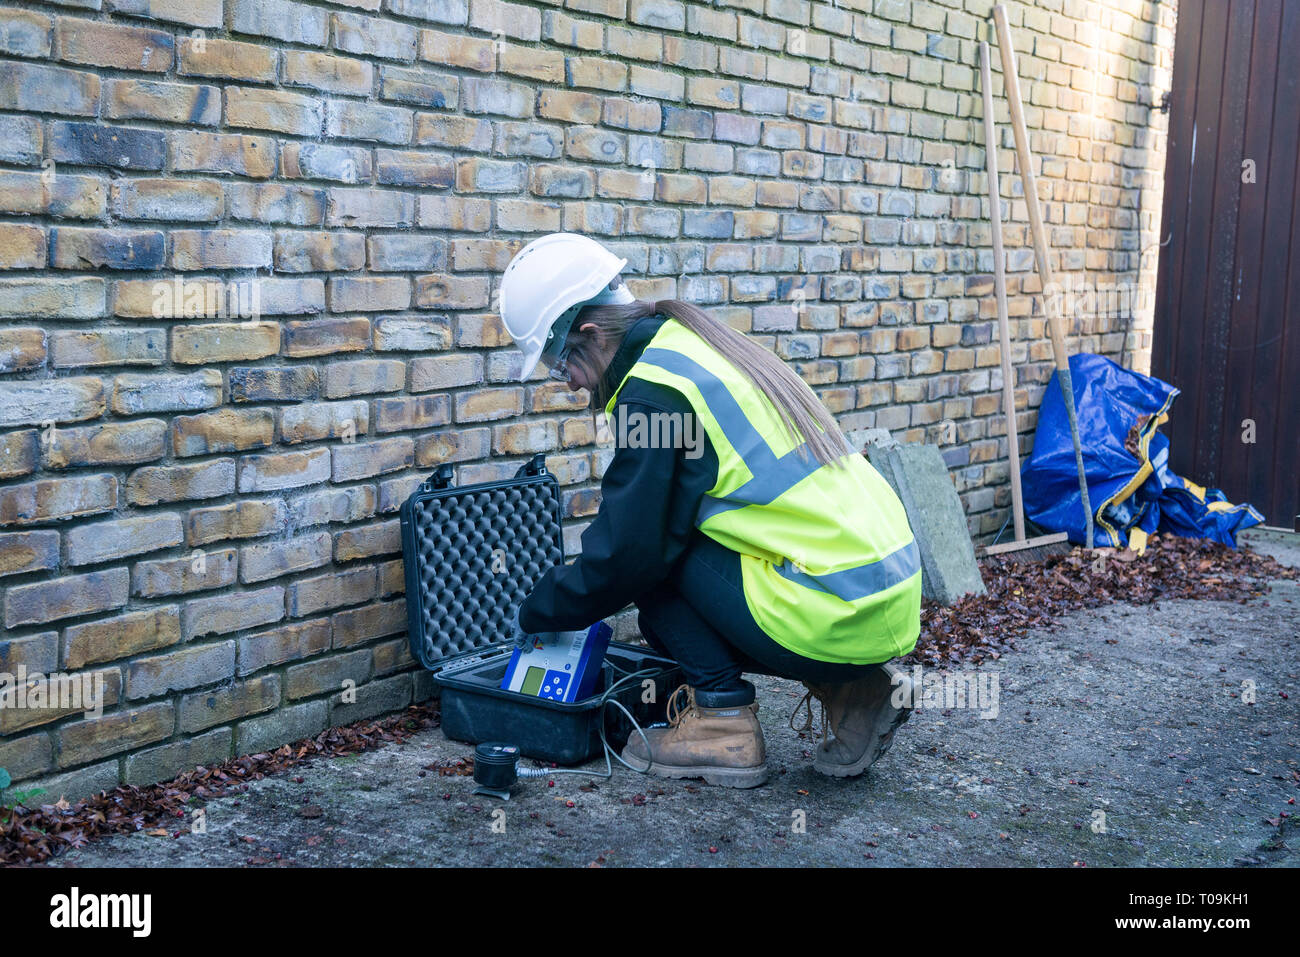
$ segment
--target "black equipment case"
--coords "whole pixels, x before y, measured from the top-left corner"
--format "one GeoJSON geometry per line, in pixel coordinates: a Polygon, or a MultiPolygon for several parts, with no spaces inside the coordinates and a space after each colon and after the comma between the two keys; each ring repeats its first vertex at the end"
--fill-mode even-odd
{"type": "Polygon", "coordinates": [[[642,678],[627,682],[612,695],[644,726],[663,719],[668,695],[682,680],[677,664],[642,647],[614,642],[609,645],[595,695],[573,703],[557,702],[499,689],[513,648],[509,641],[513,610],[547,569],[564,561],[559,485],[538,454],[511,479],[459,487],[452,486],[452,466],[443,465],[411,494],[400,510],[409,642],[413,657],[434,675],[440,689],[442,730],[450,738],[471,743],[498,741],[515,743],[526,756],[562,764],[580,764],[601,752],[601,722],[612,746],[622,747],[633,729],[619,709],[603,706],[602,695],[620,676],[652,668],[653,695],[646,695],[642,678]]]}

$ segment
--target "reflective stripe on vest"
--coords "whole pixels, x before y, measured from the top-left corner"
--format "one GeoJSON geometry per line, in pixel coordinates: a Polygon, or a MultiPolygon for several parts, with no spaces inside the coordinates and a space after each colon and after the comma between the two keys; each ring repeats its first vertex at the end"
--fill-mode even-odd
{"type": "Polygon", "coordinates": [[[696,518],[697,525],[717,514],[751,504],[768,504],[821,467],[804,442],[781,457],[775,456],[766,441],[761,437],[724,383],[693,359],[681,353],[657,348],[647,348],[640,361],[691,380],[699,389],[709,409],[732,447],[742,459],[753,478],[737,489],[718,498],[705,497],[696,518]]]}
{"type": "Polygon", "coordinates": [[[893,587],[909,579],[920,570],[919,550],[914,540],[873,563],[816,576],[810,574],[789,561],[774,567],[779,574],[788,580],[832,594],[847,602],[853,602],[893,587]]]}

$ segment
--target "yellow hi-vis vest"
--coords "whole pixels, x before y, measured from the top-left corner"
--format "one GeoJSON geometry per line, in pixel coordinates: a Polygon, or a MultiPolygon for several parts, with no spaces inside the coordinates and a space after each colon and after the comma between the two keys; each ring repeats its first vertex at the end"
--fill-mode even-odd
{"type": "Polygon", "coordinates": [[[633,377],[667,386],[686,397],[719,457],[716,483],[702,499],[695,525],[714,540],[740,554],[745,598],[756,623],[776,642],[802,656],[827,662],[878,663],[911,652],[918,637],[921,588],[919,553],[901,502],[888,484],[860,453],[847,453],[833,466],[820,466],[805,443],[791,437],[770,400],[726,358],[678,321],[666,320],[605,406],[611,415],[623,385],[633,377]]]}

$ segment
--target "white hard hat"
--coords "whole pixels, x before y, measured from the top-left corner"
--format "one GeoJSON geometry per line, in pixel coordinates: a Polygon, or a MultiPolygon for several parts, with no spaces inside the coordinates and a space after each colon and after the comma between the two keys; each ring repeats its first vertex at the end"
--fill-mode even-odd
{"type": "Polygon", "coordinates": [[[500,291],[500,312],[505,327],[524,354],[520,380],[528,379],[543,354],[552,357],[559,355],[577,312],[586,305],[631,303],[636,299],[618,277],[627,263],[587,236],[571,233],[553,233],[532,241],[515,255],[504,271],[500,291]]]}

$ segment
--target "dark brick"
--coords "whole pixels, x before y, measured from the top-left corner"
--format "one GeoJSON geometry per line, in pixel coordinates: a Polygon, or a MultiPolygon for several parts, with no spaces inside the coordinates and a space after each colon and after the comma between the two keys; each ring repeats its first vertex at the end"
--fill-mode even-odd
{"type": "Polygon", "coordinates": [[[189,733],[273,709],[281,700],[281,678],[273,674],[247,681],[235,683],[206,692],[183,696],[180,703],[179,722],[182,731],[189,733]]]}
{"type": "Polygon", "coordinates": [[[103,126],[91,123],[60,122],[53,123],[51,139],[51,154],[54,161],[68,164],[144,170],[161,170],[164,166],[166,150],[164,134],[150,130],[103,126]]]}
{"type": "Polygon", "coordinates": [[[319,377],[316,369],[308,366],[292,366],[288,367],[237,367],[230,370],[229,376],[231,401],[238,402],[273,401],[300,401],[316,398],[319,393],[319,377]]]}
{"type": "Polygon", "coordinates": [[[154,270],[161,268],[165,261],[165,245],[163,232],[157,231],[145,231],[54,228],[49,233],[49,261],[54,268],[85,270],[89,269],[154,270]]]}
{"type": "Polygon", "coordinates": [[[341,725],[405,708],[411,702],[412,690],[412,675],[400,674],[393,677],[367,683],[355,688],[355,702],[345,704],[339,695],[331,697],[330,725],[341,725]]]}

